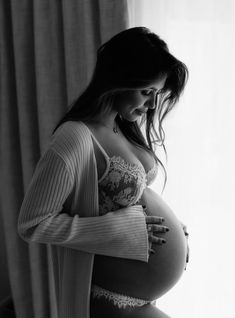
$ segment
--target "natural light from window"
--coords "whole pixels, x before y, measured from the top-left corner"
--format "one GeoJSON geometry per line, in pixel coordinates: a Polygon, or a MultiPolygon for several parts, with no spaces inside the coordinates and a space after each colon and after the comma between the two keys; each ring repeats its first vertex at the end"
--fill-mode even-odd
{"type": "MultiPolygon", "coordinates": [[[[235,111],[234,99],[235,83],[234,77],[235,71],[235,2],[231,0],[227,1],[213,0],[208,1],[166,0],[135,0],[130,2],[131,26],[138,26],[142,25],[150,28],[168,43],[170,51],[187,65],[189,69],[189,80],[184,94],[174,111],[170,114],[165,123],[166,143],[168,158],[167,168],[168,174],[168,181],[163,197],[179,218],[187,225],[190,236],[189,240],[191,252],[189,265],[178,284],[158,301],[158,307],[173,318],[208,318],[235,317],[234,297],[235,293],[235,259],[234,255],[235,235],[234,199],[235,195],[235,174],[234,164],[235,160],[234,141],[235,135],[234,131],[235,111]]],[[[161,191],[161,182],[154,184],[156,190],[161,191]]]]}

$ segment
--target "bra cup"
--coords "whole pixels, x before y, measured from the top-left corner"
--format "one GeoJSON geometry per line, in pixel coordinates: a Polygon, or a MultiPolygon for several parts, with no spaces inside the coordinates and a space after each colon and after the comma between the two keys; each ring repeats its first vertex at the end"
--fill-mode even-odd
{"type": "Polygon", "coordinates": [[[110,158],[108,168],[105,173],[99,181],[99,200],[100,214],[102,215],[110,211],[114,211],[121,208],[134,205],[138,202],[142,195],[144,190],[149,183],[149,181],[152,181],[156,172],[156,168],[155,166],[146,174],[143,166],[126,162],[123,158],[114,156],[110,158]]]}

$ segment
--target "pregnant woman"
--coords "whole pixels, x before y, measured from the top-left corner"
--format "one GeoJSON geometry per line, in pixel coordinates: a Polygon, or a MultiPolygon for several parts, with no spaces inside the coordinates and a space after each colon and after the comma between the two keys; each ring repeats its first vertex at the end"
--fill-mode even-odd
{"type": "Polygon", "coordinates": [[[184,88],[187,78],[187,67],[170,53],[165,42],[147,28],[137,27],[122,31],[99,48],[96,66],[91,82],[57,126],[47,149],[39,162],[21,208],[18,224],[18,232],[24,240],[31,242],[46,243],[51,249],[53,279],[55,280],[56,302],[59,318],[160,318],[169,317],[155,306],[154,301],[174,286],[182,274],[186,264],[187,250],[187,243],[183,227],[169,207],[164,202],[149,186],[157,176],[159,166],[164,168],[157,155],[156,146],[164,146],[164,134],[162,123],[168,112],[174,107],[184,88]]]}
{"type": "MultiPolygon", "coordinates": [[[[87,121],[92,137],[97,161],[100,215],[104,215],[108,212],[117,210],[122,207],[140,204],[144,206],[147,215],[162,218],[162,233],[159,233],[159,225],[148,225],[149,232],[154,235],[154,229],[158,230],[157,239],[150,243],[151,250],[148,262],[99,255],[95,256],[92,279],[91,318],[108,317],[118,318],[131,317],[161,318],[169,317],[157,309],[153,302],[176,284],[185,269],[187,254],[187,244],[182,225],[168,206],[149,186],[157,176],[157,169],[159,161],[151,150],[151,142],[148,149],[144,148],[146,141],[142,139],[141,133],[134,141],[131,135],[135,128],[139,133],[138,124],[145,124],[145,132],[148,140],[148,134],[154,119],[158,125],[157,141],[163,142],[162,120],[177,100],[186,80],[187,68],[169,54],[165,45],[157,36],[143,29],[136,28],[128,32],[133,34],[129,43],[122,44],[126,60],[129,55],[135,57],[135,74],[133,82],[128,82],[127,87],[113,95],[111,111],[96,122],[92,121],[87,121]],[[136,35],[145,39],[137,43],[136,35]]],[[[127,65],[122,65],[123,69],[128,73],[127,65]]],[[[124,32],[119,41],[124,41],[124,32]]],[[[123,77],[123,82],[128,79],[123,77]]],[[[126,31],[126,41],[128,36],[126,31]]]]}

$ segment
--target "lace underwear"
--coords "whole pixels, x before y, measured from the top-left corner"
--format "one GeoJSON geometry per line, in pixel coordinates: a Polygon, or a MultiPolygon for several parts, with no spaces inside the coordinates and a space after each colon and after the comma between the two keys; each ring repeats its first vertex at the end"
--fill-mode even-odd
{"type": "Polygon", "coordinates": [[[149,301],[124,295],[113,292],[110,291],[102,288],[96,285],[92,285],[91,288],[91,293],[93,298],[98,298],[103,297],[110,301],[111,302],[116,306],[118,306],[121,310],[121,308],[125,309],[127,306],[132,307],[139,307],[143,306],[147,304],[155,303],[155,301],[149,301]]]}

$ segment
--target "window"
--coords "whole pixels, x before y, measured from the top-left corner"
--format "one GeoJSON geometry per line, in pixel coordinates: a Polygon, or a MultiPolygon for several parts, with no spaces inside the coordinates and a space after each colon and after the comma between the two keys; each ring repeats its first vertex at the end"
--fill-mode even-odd
{"type": "MultiPolygon", "coordinates": [[[[231,0],[226,1],[214,0],[205,1],[169,0],[135,0],[130,2],[131,26],[138,26],[142,25],[150,28],[166,41],[173,54],[184,62],[189,67],[189,80],[184,94],[175,108],[165,121],[166,145],[168,152],[168,181],[163,197],[183,222],[187,224],[190,235],[189,241],[191,250],[190,261],[188,268],[176,286],[170,291],[157,301],[159,308],[174,318],[206,318],[235,317],[235,308],[233,298],[235,294],[235,258],[234,254],[235,236],[235,209],[234,205],[235,189],[235,133],[234,129],[235,115],[235,105],[234,101],[235,83],[234,75],[235,71],[235,2],[231,0]]],[[[162,184],[154,184],[155,190],[161,190],[162,184]]]]}

